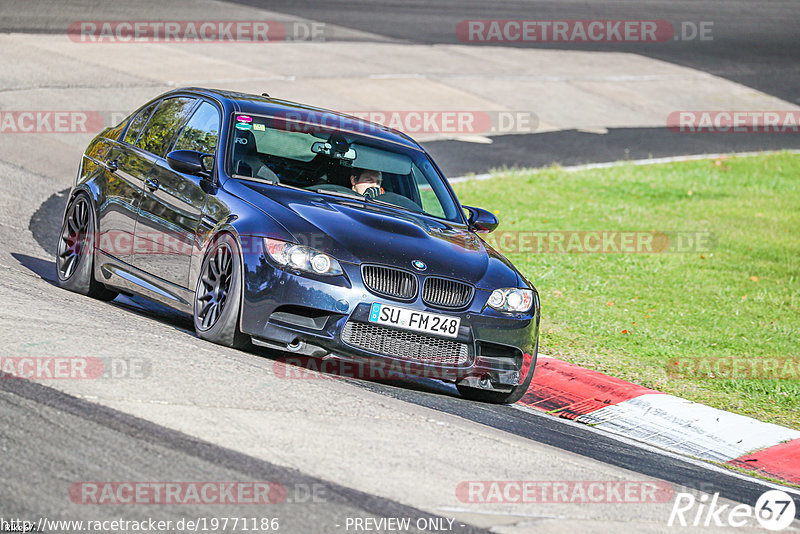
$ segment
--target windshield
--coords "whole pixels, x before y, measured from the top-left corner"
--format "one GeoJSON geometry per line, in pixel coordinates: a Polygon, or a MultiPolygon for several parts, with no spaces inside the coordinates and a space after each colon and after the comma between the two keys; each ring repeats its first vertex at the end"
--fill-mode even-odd
{"type": "Polygon", "coordinates": [[[231,128],[232,148],[228,151],[227,164],[230,175],[239,178],[249,178],[336,196],[343,196],[367,202],[385,204],[455,222],[462,222],[460,211],[450,195],[442,179],[424,153],[376,138],[347,131],[300,128],[298,123],[274,117],[235,114],[231,128]]]}

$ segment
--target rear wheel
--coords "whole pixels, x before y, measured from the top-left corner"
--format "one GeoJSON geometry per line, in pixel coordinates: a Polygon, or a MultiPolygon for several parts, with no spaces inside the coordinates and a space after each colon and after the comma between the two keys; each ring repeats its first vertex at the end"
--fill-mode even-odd
{"type": "Polygon", "coordinates": [[[94,279],[93,271],[96,231],[95,216],[91,199],[84,193],[78,193],[68,205],[60,233],[56,256],[56,262],[59,287],[105,301],[113,300],[119,293],[109,289],[94,279]]]}
{"type": "Polygon", "coordinates": [[[195,293],[194,308],[194,326],[199,337],[221,345],[237,348],[247,347],[250,343],[249,337],[239,331],[239,322],[242,278],[239,247],[234,237],[226,233],[217,237],[210,246],[204,259],[195,293]]]}
{"type": "Polygon", "coordinates": [[[494,404],[512,404],[520,400],[528,390],[534,373],[534,363],[536,359],[538,351],[538,339],[537,341],[531,367],[528,372],[527,376],[521,384],[512,388],[510,392],[503,392],[491,391],[460,385],[456,385],[461,396],[469,400],[494,404]]]}

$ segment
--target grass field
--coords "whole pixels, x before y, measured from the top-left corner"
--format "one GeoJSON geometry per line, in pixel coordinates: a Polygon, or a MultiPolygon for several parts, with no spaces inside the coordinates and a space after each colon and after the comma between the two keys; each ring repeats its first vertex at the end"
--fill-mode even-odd
{"type": "MultiPolygon", "coordinates": [[[[494,180],[462,182],[454,186],[462,203],[494,210],[501,222],[492,240],[538,288],[542,299],[541,352],[643,385],[715,407],[800,429],[800,155],[784,153],[754,157],[715,159],[647,166],[628,166],[568,172],[555,167],[542,170],[498,172],[494,180]],[[571,247],[555,241],[560,231],[606,232],[637,231],[640,237],[655,236],[656,250],[665,243],[663,233],[671,238],[669,252],[585,253],[576,240],[571,247]],[[544,231],[551,251],[543,251],[531,234],[544,231]],[[677,233],[682,232],[684,251],[675,251],[677,233]]],[[[592,234],[578,234],[578,241],[592,234]]]]}

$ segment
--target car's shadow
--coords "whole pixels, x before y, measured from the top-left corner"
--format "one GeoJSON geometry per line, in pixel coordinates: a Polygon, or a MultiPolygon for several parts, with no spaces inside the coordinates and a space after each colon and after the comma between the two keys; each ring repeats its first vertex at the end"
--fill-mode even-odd
{"type": "Polygon", "coordinates": [[[380,361],[354,361],[348,358],[340,358],[333,356],[320,359],[267,349],[255,348],[257,353],[275,361],[274,371],[277,377],[289,379],[343,379],[356,382],[368,383],[374,386],[378,385],[396,389],[459,397],[454,386],[437,379],[426,377],[420,373],[414,374],[412,366],[401,364],[385,364],[380,361]]]}
{"type": "MultiPolygon", "coordinates": [[[[360,364],[335,358],[322,360],[261,347],[252,346],[247,352],[273,361],[276,374],[285,374],[282,378],[313,379],[342,379],[355,382],[369,382],[372,388],[381,387],[450,396],[459,396],[454,386],[434,379],[399,372],[398,368],[391,366],[385,367],[368,364],[360,364]]],[[[188,335],[196,336],[191,316],[150,300],[136,296],[120,295],[108,304],[167,325],[188,335]]],[[[58,286],[55,261],[35,257],[19,253],[10,254],[24,267],[52,285],[58,286]]]]}
{"type": "MultiPolygon", "coordinates": [[[[136,296],[120,295],[108,304],[128,310],[141,316],[154,319],[180,330],[194,335],[191,317],[161,304],[136,296]]],[[[58,286],[55,261],[12,252],[11,256],[19,262],[22,266],[52,285],[58,286]]]]}
{"type": "Polygon", "coordinates": [[[31,217],[28,228],[37,242],[51,257],[55,255],[59,233],[62,224],[62,220],[70,189],[65,189],[52,195],[40,205],[31,217]]]}
{"type": "Polygon", "coordinates": [[[19,262],[24,267],[44,280],[53,285],[57,285],[57,278],[55,260],[47,260],[23,254],[11,252],[11,256],[19,262]]]}

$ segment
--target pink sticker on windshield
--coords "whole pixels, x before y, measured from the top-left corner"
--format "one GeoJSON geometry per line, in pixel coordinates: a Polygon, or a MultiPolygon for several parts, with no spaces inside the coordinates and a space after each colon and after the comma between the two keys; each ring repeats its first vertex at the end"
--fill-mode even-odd
{"type": "Polygon", "coordinates": [[[240,115],[236,117],[236,120],[239,122],[248,122],[246,123],[252,122],[252,118],[249,116],[244,115],[240,115]]]}

